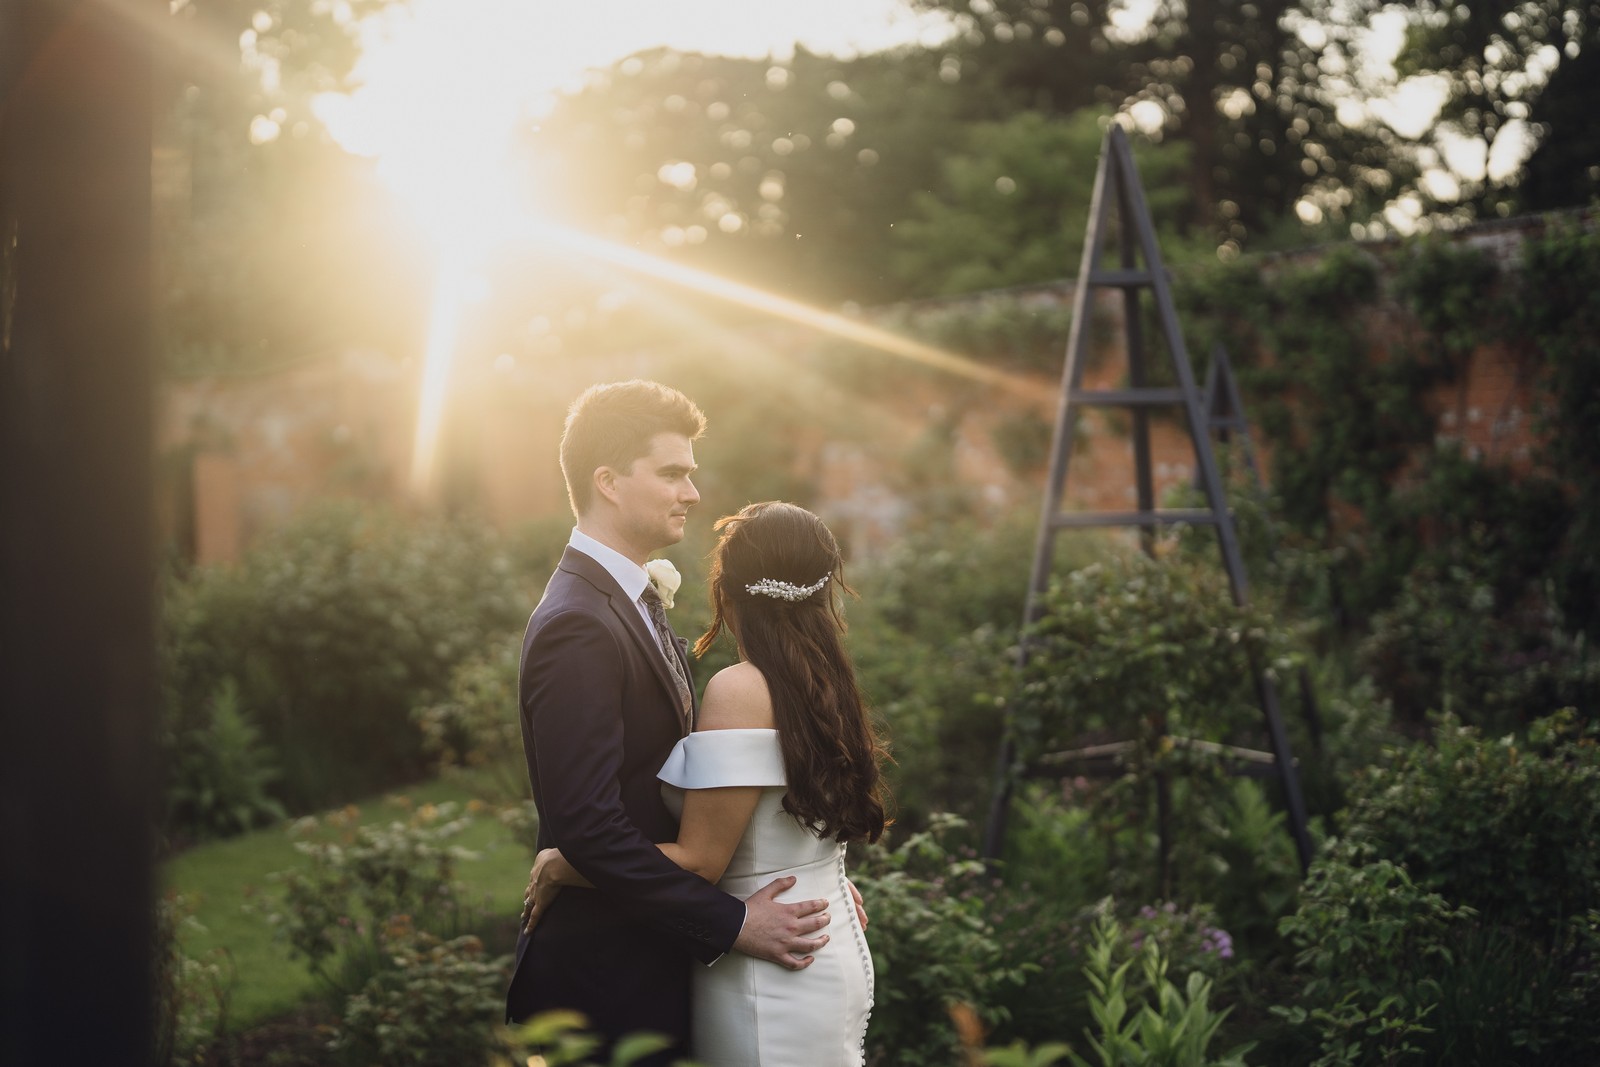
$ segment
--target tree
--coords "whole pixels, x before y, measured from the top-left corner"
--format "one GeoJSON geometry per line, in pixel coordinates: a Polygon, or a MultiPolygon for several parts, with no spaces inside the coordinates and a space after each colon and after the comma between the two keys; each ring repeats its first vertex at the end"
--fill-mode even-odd
{"type": "Polygon", "coordinates": [[[1600,187],[1600,176],[1592,172],[1600,139],[1599,100],[1600,4],[1567,0],[1487,0],[1468,4],[1423,0],[1398,9],[1384,0],[1361,0],[1354,4],[1325,0],[1328,10],[1360,25],[1383,11],[1404,10],[1407,28],[1391,77],[1380,71],[1362,71],[1357,82],[1369,97],[1379,96],[1410,79],[1437,87],[1440,102],[1436,118],[1406,146],[1416,153],[1418,167],[1393,192],[1411,194],[1422,211],[1451,212],[1462,218],[1494,217],[1518,209],[1542,209],[1587,203],[1600,187]]]}
{"type": "MultiPolygon", "coordinates": [[[[1086,108],[1065,119],[1027,110],[1004,121],[970,125],[957,151],[944,160],[937,190],[916,193],[910,216],[895,229],[895,271],[917,292],[948,294],[1011,286],[1070,276],[1078,267],[1107,115],[1086,108]]],[[[1185,145],[1154,146],[1140,140],[1137,161],[1158,226],[1171,236],[1188,195],[1182,179],[1188,168],[1185,145]]]]}
{"type": "Polygon", "coordinates": [[[416,241],[378,186],[370,162],[350,156],[335,144],[311,111],[314,95],[345,86],[358,52],[353,30],[361,13],[383,7],[388,0],[363,0],[342,6],[301,0],[193,0],[173,6],[170,40],[184,44],[166,66],[156,132],[156,212],[158,327],[165,369],[176,374],[229,372],[280,364],[351,342],[406,347],[421,330],[415,319],[394,309],[419,306],[416,241]]]}
{"type": "Polygon", "coordinates": [[[960,94],[940,76],[940,55],[916,48],[846,60],[799,51],[787,62],[687,54],[661,49],[627,58],[591,81],[589,88],[561,102],[537,132],[546,183],[583,226],[671,259],[817,302],[882,301],[907,294],[888,267],[889,239],[913,192],[926,186],[948,144],[959,138],[960,94]]]}
{"type": "Polygon", "coordinates": [[[962,31],[952,46],[963,76],[994,83],[996,93],[1051,114],[1068,114],[1091,103],[1130,113],[1151,135],[1188,145],[1190,205],[1178,221],[1184,229],[1236,247],[1275,239],[1300,214],[1307,222],[1366,208],[1396,184],[1393,158],[1397,138],[1387,129],[1343,122],[1340,99],[1350,92],[1350,33],[1338,33],[1336,5],[1328,4],[1332,31],[1311,17],[1308,5],[1319,0],[1162,0],[1143,15],[1104,0],[918,0],[923,7],[949,11],[962,31]],[[1040,54],[1054,51],[1055,63],[1041,63],[1040,54]]]}

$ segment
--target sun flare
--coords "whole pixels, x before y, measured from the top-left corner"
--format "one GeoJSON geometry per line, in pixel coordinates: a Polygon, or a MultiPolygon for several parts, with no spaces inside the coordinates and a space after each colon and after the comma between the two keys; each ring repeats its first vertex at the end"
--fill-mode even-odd
{"type": "Polygon", "coordinates": [[[893,0],[820,0],[805,12],[772,6],[763,18],[746,3],[601,0],[558,10],[520,0],[413,0],[367,17],[357,28],[360,51],[349,93],[323,93],[312,100],[313,111],[342,148],[376,160],[376,172],[433,242],[435,272],[410,479],[419,495],[431,493],[452,365],[475,271],[498,247],[527,243],[644,275],[830,333],[914,361],[1007,387],[1025,388],[1021,383],[967,359],[825,311],[550,223],[539,216],[539,193],[517,155],[518,135],[552,107],[556,93],[580,85],[587,71],[654,44],[726,54],[786,54],[797,41],[846,53],[854,47],[879,48],[898,40],[942,38],[949,30],[940,20],[914,15],[893,0]],[[816,34],[820,26],[832,30],[833,39],[816,34]]]}

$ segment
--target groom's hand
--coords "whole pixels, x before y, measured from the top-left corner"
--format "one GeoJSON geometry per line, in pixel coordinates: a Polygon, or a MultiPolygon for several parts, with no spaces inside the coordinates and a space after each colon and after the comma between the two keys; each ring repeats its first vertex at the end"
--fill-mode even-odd
{"type": "Polygon", "coordinates": [[[852,880],[846,879],[847,884],[859,922],[864,931],[869,922],[862,895],[852,880]]]}
{"type": "Polygon", "coordinates": [[[796,879],[790,875],[775,880],[745,900],[747,912],[743,927],[733,947],[735,951],[773,962],[792,970],[802,970],[815,960],[810,954],[822,948],[829,940],[827,935],[812,937],[830,923],[826,900],[815,899],[794,903],[779,903],[775,897],[795,885],[796,879]]]}

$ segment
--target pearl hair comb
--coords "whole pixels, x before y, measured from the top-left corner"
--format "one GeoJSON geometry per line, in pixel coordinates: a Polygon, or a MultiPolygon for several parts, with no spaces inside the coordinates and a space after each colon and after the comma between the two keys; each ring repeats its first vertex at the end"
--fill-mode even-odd
{"type": "Polygon", "coordinates": [[[825,586],[831,576],[825,575],[810,586],[799,586],[792,583],[774,579],[762,579],[745,587],[748,593],[794,602],[806,599],[818,592],[825,586]]]}

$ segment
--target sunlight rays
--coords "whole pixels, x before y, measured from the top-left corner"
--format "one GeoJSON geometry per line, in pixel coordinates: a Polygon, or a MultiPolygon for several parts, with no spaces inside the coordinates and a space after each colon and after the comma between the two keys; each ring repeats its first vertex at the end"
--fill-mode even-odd
{"type": "MultiPolygon", "coordinates": [[[[760,289],[553,223],[525,217],[503,228],[504,241],[556,249],[791,322],[927,367],[1038,400],[1043,387],[1037,382],[990,367],[967,357],[760,289]]],[[[479,254],[486,250],[470,241],[456,246],[456,255],[441,266],[434,298],[411,472],[412,488],[425,495],[432,490],[450,370],[473,264],[462,253],[468,248],[479,254]]]]}
{"type": "Polygon", "coordinates": [[[448,385],[464,307],[469,301],[470,269],[459,254],[442,259],[435,281],[414,438],[410,478],[413,491],[422,496],[430,495],[434,486],[448,385]]]}
{"type": "Polygon", "coordinates": [[[530,220],[518,232],[544,245],[557,247],[807,327],[942,371],[1033,397],[1038,388],[1030,381],[945,350],[745,284],[552,223],[530,220]]]}
{"type": "MultiPolygon", "coordinates": [[[[435,270],[421,372],[409,480],[414,491],[425,498],[434,492],[454,359],[473,297],[472,282],[497,251],[527,247],[663,283],[794,324],[924,367],[1037,399],[1039,385],[964,357],[869,324],[540,218],[529,205],[539,198],[517,156],[518,130],[548,107],[558,86],[607,60],[576,46],[593,37],[552,23],[532,7],[503,0],[415,0],[365,18],[353,27],[361,51],[346,90],[311,96],[309,108],[342,149],[375,160],[377,174],[432,241],[435,270]]],[[[126,5],[100,0],[98,5],[130,20],[172,57],[213,66],[240,63],[236,46],[203,39],[195,18],[179,17],[186,3],[171,4],[169,14],[136,15],[126,5]]],[[[775,362],[784,358],[771,347],[735,339],[725,326],[717,326],[726,352],[760,353],[775,362]]],[[[812,381],[812,370],[790,367],[787,372],[812,381]]],[[[704,319],[685,304],[679,311],[704,319]]],[[[672,304],[663,294],[651,303],[672,304]]]]}

